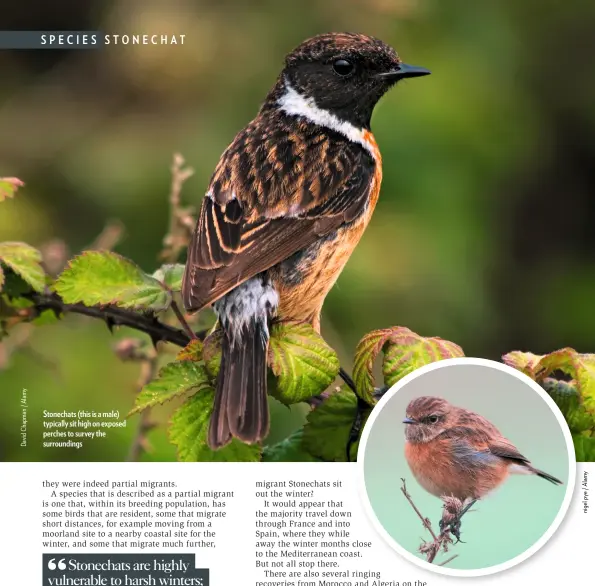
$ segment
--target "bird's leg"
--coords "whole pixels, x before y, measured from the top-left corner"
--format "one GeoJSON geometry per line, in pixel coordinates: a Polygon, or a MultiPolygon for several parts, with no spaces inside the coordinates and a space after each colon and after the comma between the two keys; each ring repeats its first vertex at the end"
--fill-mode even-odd
{"type": "Polygon", "coordinates": [[[456,543],[462,542],[460,538],[461,534],[460,532],[461,524],[461,520],[460,516],[458,516],[449,521],[447,521],[443,518],[440,519],[439,524],[440,533],[443,534],[447,529],[456,539],[456,543]]]}
{"type": "MultiPolygon", "coordinates": [[[[465,513],[468,512],[477,501],[477,499],[474,499],[467,503],[460,511],[456,512],[449,511],[448,518],[445,519],[445,515],[440,519],[439,524],[440,531],[441,533],[448,528],[457,541],[456,543],[461,542],[461,520],[465,513]]],[[[445,502],[445,507],[448,511],[448,503],[445,502]]]]}
{"type": "Polygon", "coordinates": [[[461,525],[461,521],[464,514],[470,510],[473,505],[477,502],[477,498],[468,503],[456,517],[451,525],[451,530],[452,534],[456,537],[457,541],[456,543],[461,542],[460,536],[461,525]]]}
{"type": "Polygon", "coordinates": [[[459,514],[458,516],[459,520],[460,522],[460,520],[464,514],[470,510],[472,506],[476,503],[478,499],[474,499],[468,503],[462,510],[459,514]]]}
{"type": "Polygon", "coordinates": [[[450,532],[455,536],[456,540],[455,544],[460,542],[464,543],[461,539],[461,521],[460,517],[457,517],[450,525],[450,532]]]}

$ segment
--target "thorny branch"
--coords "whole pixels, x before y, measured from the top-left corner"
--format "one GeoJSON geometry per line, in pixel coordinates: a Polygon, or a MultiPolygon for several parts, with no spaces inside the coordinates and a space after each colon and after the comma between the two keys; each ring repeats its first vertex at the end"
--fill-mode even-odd
{"type": "MultiPolygon", "coordinates": [[[[115,351],[116,355],[123,361],[134,361],[139,362],[141,366],[139,379],[135,391],[140,392],[143,387],[150,383],[157,374],[158,362],[158,353],[155,349],[146,347],[141,340],[134,338],[128,338],[120,341],[116,346],[115,351]]],[[[151,410],[148,408],[141,413],[137,428],[128,454],[127,461],[138,461],[143,453],[151,451],[151,447],[146,436],[149,431],[155,427],[155,423],[150,420],[150,414],[151,410]]]]}
{"type": "MultiPolygon", "coordinates": [[[[139,362],[141,371],[138,386],[140,390],[155,377],[157,370],[158,358],[162,348],[157,346],[159,342],[168,342],[183,347],[192,339],[205,337],[206,331],[195,333],[178,306],[176,300],[172,301],[171,309],[182,326],[182,330],[158,320],[154,314],[129,311],[112,306],[90,307],[80,304],[67,304],[57,294],[48,292],[38,293],[33,292],[28,296],[34,305],[30,310],[34,316],[45,310],[52,310],[57,317],[67,313],[73,313],[103,320],[111,332],[115,326],[125,326],[143,332],[149,336],[155,348],[142,351],[135,346],[136,340],[123,340],[115,351],[122,360],[135,360],[139,362]]],[[[184,183],[193,173],[192,169],[184,167],[185,161],[181,155],[175,153],[171,169],[172,177],[169,197],[170,213],[170,223],[168,232],[163,243],[164,247],[161,256],[166,262],[173,263],[177,261],[180,254],[187,245],[195,222],[192,208],[181,208],[181,190],[184,183]]],[[[87,249],[94,250],[111,250],[119,243],[124,233],[124,225],[116,219],[109,222],[101,233],[87,249]]],[[[130,448],[128,461],[138,460],[143,451],[147,451],[148,443],[146,434],[154,426],[149,420],[148,409],[141,414],[137,430],[130,448]]],[[[62,241],[55,241],[48,246],[44,258],[50,274],[58,274],[66,265],[67,249],[62,241]]]]}
{"type": "Polygon", "coordinates": [[[185,161],[182,155],[175,153],[171,168],[172,178],[169,197],[170,215],[169,230],[163,241],[164,249],[159,257],[166,262],[175,262],[178,258],[181,252],[187,247],[196,222],[193,216],[194,210],[192,207],[184,208],[181,205],[181,190],[184,182],[194,174],[193,168],[184,168],[185,161]]]}
{"type": "MultiPolygon", "coordinates": [[[[443,498],[443,504],[442,529],[438,534],[433,530],[430,519],[423,515],[413,501],[411,495],[407,490],[405,478],[401,478],[402,484],[401,491],[410,504],[421,521],[425,529],[427,529],[432,537],[432,541],[423,541],[419,548],[419,552],[425,555],[427,563],[434,563],[435,558],[441,551],[448,552],[448,548],[453,542],[451,535],[451,523],[460,518],[463,507],[463,503],[454,497],[447,497],[443,498]]],[[[456,554],[437,565],[446,565],[457,557],[456,554]]]]}
{"type": "Polygon", "coordinates": [[[197,339],[197,335],[191,328],[186,318],[178,306],[177,302],[173,299],[171,303],[171,308],[181,325],[182,325],[183,329],[190,339],[197,339]]]}
{"type": "MultiPolygon", "coordinates": [[[[32,293],[28,297],[34,304],[33,310],[39,313],[50,308],[58,316],[69,313],[79,314],[104,321],[111,332],[115,326],[123,326],[147,334],[156,348],[158,342],[167,342],[183,348],[188,345],[191,339],[189,332],[174,327],[159,321],[155,315],[139,313],[129,310],[122,309],[112,306],[97,306],[89,307],[82,304],[67,304],[56,294],[44,294],[32,293]]],[[[313,409],[327,398],[330,393],[325,392],[314,397],[307,401],[313,409]]],[[[203,341],[209,330],[200,330],[193,333],[193,337],[203,341]]]]}
{"type": "MultiPolygon", "coordinates": [[[[163,241],[163,249],[160,256],[165,262],[173,263],[177,261],[182,251],[188,244],[190,235],[195,223],[192,207],[184,210],[181,206],[181,190],[184,183],[194,172],[192,168],[184,168],[184,158],[179,154],[174,154],[171,170],[172,177],[169,197],[170,211],[170,222],[168,232],[163,241]]],[[[157,375],[158,359],[160,351],[157,345],[159,338],[154,332],[151,336],[155,351],[142,352],[135,358],[141,362],[140,379],[137,386],[139,391],[150,382],[157,375]]],[[[148,451],[149,444],[146,435],[154,426],[150,419],[150,409],[146,409],[140,414],[140,418],[135,436],[129,452],[128,461],[137,461],[143,452],[148,451]]],[[[200,338],[192,329],[176,301],[172,299],[171,308],[182,327],[182,331],[176,330],[167,324],[163,324],[154,317],[151,325],[154,329],[160,326],[181,341],[184,347],[190,340],[200,338]],[[181,339],[180,334],[186,337],[181,339]]],[[[202,332],[200,337],[204,338],[207,332],[202,332]]]]}
{"type": "MultiPolygon", "coordinates": [[[[115,326],[124,326],[147,334],[153,343],[154,351],[150,356],[122,356],[122,346],[115,350],[122,360],[136,360],[141,362],[141,373],[138,385],[141,389],[156,375],[157,361],[162,348],[157,346],[159,342],[167,342],[183,348],[193,339],[204,339],[209,330],[194,331],[174,299],[171,308],[182,328],[178,328],[161,321],[151,312],[138,312],[109,305],[103,306],[87,306],[81,303],[71,304],[65,303],[57,293],[46,292],[42,293],[31,292],[27,297],[34,305],[29,309],[36,316],[49,309],[58,317],[68,313],[78,314],[104,321],[111,332],[115,326]]],[[[168,232],[164,238],[160,258],[169,263],[175,263],[188,244],[196,222],[193,207],[182,207],[181,192],[184,182],[193,175],[194,170],[185,166],[185,161],[181,154],[174,154],[171,170],[172,177],[169,196],[170,218],[168,232]]],[[[89,249],[111,250],[119,243],[124,233],[124,226],[117,220],[109,222],[101,233],[89,247],[89,249]]],[[[147,446],[146,433],[154,426],[148,421],[147,410],[141,416],[138,429],[130,449],[128,460],[133,461],[138,459],[147,446]]],[[[47,265],[52,264],[53,269],[49,273],[56,275],[64,268],[68,254],[66,246],[62,241],[51,242],[50,254],[44,256],[47,265]]],[[[349,388],[355,393],[355,385],[350,375],[341,367],[339,375],[349,388]]],[[[329,396],[328,391],[307,400],[311,407],[315,408],[329,396]]],[[[131,344],[134,340],[122,340],[122,344],[131,344]]],[[[347,449],[348,453],[354,438],[351,438],[347,449]]]]}
{"type": "MultiPolygon", "coordinates": [[[[189,335],[182,330],[161,322],[153,315],[149,313],[139,313],[110,306],[97,306],[89,307],[80,303],[74,304],[67,304],[56,294],[44,294],[32,293],[29,297],[38,312],[49,309],[58,315],[69,313],[73,313],[104,320],[111,332],[115,326],[125,326],[147,334],[155,345],[159,342],[169,342],[178,346],[183,347],[189,343],[190,339],[189,335]]],[[[198,331],[195,335],[202,340],[206,335],[207,331],[198,331]]]]}
{"type": "MultiPolygon", "coordinates": [[[[184,182],[193,175],[194,170],[190,168],[184,168],[185,160],[181,155],[176,153],[173,157],[171,169],[171,183],[169,197],[170,218],[168,231],[163,241],[163,249],[160,255],[161,259],[168,263],[176,263],[182,251],[187,247],[195,222],[193,215],[193,208],[181,208],[181,192],[184,182]]],[[[147,332],[151,337],[155,351],[143,357],[141,364],[141,373],[138,385],[140,390],[154,378],[157,372],[158,357],[161,349],[156,346],[159,340],[172,342],[183,347],[191,340],[205,337],[206,331],[199,334],[194,332],[175,300],[172,300],[171,309],[182,327],[182,331],[160,322],[153,316],[150,324],[142,324],[151,326],[151,332],[147,332]]],[[[137,431],[130,449],[128,461],[134,461],[138,460],[143,451],[147,451],[148,441],[145,434],[154,426],[149,419],[149,408],[141,413],[137,431]]],[[[119,324],[133,327],[141,325],[134,319],[134,324],[119,324]]]]}
{"type": "MultiPolygon", "coordinates": [[[[30,345],[29,340],[34,328],[30,326],[18,329],[19,334],[13,334],[10,346],[0,341],[0,370],[6,367],[9,356],[17,348],[34,356],[37,362],[59,374],[59,368],[54,362],[49,360],[42,354],[34,350],[30,345]]],[[[40,245],[40,251],[42,255],[42,264],[47,274],[54,278],[58,276],[66,266],[70,253],[65,242],[60,239],[52,239],[40,245]]],[[[124,226],[119,220],[110,220],[87,250],[112,250],[120,241],[124,233],[124,226]]],[[[54,313],[59,313],[54,303],[32,309],[37,316],[44,309],[53,309],[54,313]]]]}

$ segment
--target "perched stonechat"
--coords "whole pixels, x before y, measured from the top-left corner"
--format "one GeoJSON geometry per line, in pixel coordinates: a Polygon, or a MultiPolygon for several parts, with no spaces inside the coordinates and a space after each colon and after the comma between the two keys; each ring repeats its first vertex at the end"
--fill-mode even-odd
{"type": "Polygon", "coordinates": [[[535,475],[554,484],[563,484],[560,480],[549,474],[534,467],[528,459],[490,422],[479,414],[452,405],[443,398],[427,396],[413,399],[406,409],[405,428],[405,456],[413,474],[421,486],[430,493],[438,497],[452,496],[463,502],[475,501],[484,497],[503,483],[510,474],[522,474],[535,475]]]}
{"type": "Polygon", "coordinates": [[[380,152],[369,127],[375,103],[399,80],[429,74],[428,70],[404,64],[394,50],[380,40],[359,34],[321,34],[302,43],[286,57],[285,66],[254,120],[241,130],[222,155],[209,184],[189,248],[182,293],[186,310],[197,311],[212,304],[222,330],[222,356],[208,438],[209,447],[216,449],[227,444],[234,436],[247,443],[260,442],[269,432],[266,375],[266,359],[271,319],[308,322],[319,332],[321,307],[369,222],[379,194],[382,172],[380,152]]]}

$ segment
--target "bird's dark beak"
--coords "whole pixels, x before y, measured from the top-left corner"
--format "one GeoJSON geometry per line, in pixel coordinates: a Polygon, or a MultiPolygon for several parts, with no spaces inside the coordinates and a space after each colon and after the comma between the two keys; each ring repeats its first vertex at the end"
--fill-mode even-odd
{"type": "Polygon", "coordinates": [[[413,424],[417,422],[414,419],[407,417],[403,420],[404,425],[405,424],[413,424]]]}
{"type": "Polygon", "coordinates": [[[391,71],[378,74],[376,77],[387,80],[396,81],[406,78],[418,77],[428,75],[431,73],[428,69],[421,67],[401,63],[391,71]]]}

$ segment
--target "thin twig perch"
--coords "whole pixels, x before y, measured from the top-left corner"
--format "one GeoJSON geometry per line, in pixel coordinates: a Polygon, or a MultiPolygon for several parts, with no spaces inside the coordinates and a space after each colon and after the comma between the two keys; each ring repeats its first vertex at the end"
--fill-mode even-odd
{"type": "Polygon", "coordinates": [[[184,167],[185,161],[181,154],[175,153],[173,159],[171,170],[172,178],[169,197],[170,213],[169,229],[163,241],[164,246],[160,256],[165,262],[176,262],[180,254],[187,246],[196,222],[193,216],[194,208],[190,207],[184,209],[181,205],[181,192],[184,182],[194,174],[194,170],[188,167],[184,167]]]}
{"type": "MultiPolygon", "coordinates": [[[[433,530],[430,519],[424,516],[414,502],[407,488],[405,479],[401,478],[402,484],[401,491],[415,512],[422,522],[424,528],[428,530],[432,538],[432,541],[423,541],[419,548],[419,552],[425,555],[427,563],[433,563],[439,552],[448,552],[448,548],[453,542],[451,535],[450,523],[462,509],[462,503],[456,499],[451,498],[447,499],[443,499],[443,528],[438,534],[433,530]]],[[[458,555],[456,554],[437,565],[443,566],[455,559],[458,555]]]]}
{"type": "Polygon", "coordinates": [[[197,339],[197,336],[190,326],[184,315],[180,309],[176,301],[172,300],[171,304],[171,308],[186,333],[190,339],[197,339]]]}
{"type": "MultiPolygon", "coordinates": [[[[143,387],[150,383],[157,374],[158,364],[158,351],[146,345],[143,341],[136,338],[128,338],[120,341],[115,347],[115,353],[122,361],[134,361],[140,363],[140,376],[135,391],[137,393],[141,391],[143,387]]],[[[155,425],[150,419],[150,409],[145,409],[141,414],[128,454],[127,461],[138,461],[143,452],[149,452],[151,448],[146,435],[155,425]]]]}

